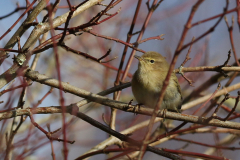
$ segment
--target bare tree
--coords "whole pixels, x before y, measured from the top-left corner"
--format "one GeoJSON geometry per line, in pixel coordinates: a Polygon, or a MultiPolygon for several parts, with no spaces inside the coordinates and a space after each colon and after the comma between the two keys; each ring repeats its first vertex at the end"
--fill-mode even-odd
{"type": "Polygon", "coordinates": [[[240,156],[236,150],[240,149],[238,139],[240,133],[239,112],[238,105],[240,94],[240,86],[238,74],[240,70],[239,57],[240,4],[240,0],[220,0],[216,1],[192,0],[177,1],[173,0],[134,0],[105,0],[59,1],[42,0],[20,1],[10,10],[7,3],[2,5],[1,16],[1,25],[9,28],[0,30],[0,60],[1,68],[0,83],[1,93],[0,117],[1,123],[0,154],[5,160],[33,158],[44,159],[83,159],[100,157],[98,159],[161,159],[165,158],[174,159],[236,159],[240,156]],[[135,54],[141,54],[151,50],[160,52],[171,64],[155,109],[134,105],[133,96],[130,90],[132,74],[137,67],[137,61],[132,59],[135,54]],[[179,80],[183,93],[182,114],[159,109],[172,72],[178,74],[179,80]],[[13,16],[18,18],[11,21],[13,16]]]}

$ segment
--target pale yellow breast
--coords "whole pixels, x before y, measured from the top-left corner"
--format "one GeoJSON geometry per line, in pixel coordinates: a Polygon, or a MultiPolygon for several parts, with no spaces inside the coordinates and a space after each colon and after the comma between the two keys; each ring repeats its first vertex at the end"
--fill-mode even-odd
{"type": "MultiPolygon", "coordinates": [[[[139,73],[139,71],[136,71],[133,77],[132,82],[132,89],[134,96],[138,102],[138,103],[146,105],[148,107],[153,108],[156,106],[159,96],[160,92],[162,88],[163,82],[167,74],[167,72],[162,72],[156,71],[154,74],[154,71],[149,72],[139,73]]],[[[161,105],[161,109],[167,108],[171,110],[176,111],[178,107],[181,103],[181,93],[179,93],[175,83],[177,82],[173,79],[177,80],[175,76],[174,79],[170,78],[169,84],[165,93],[163,101],[161,105]]],[[[176,75],[171,75],[174,76],[176,75]]]]}

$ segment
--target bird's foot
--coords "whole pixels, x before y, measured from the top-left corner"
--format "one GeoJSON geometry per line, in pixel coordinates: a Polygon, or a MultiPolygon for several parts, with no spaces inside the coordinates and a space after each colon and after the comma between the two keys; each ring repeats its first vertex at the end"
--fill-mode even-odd
{"type": "Polygon", "coordinates": [[[163,114],[163,123],[165,121],[166,113],[167,109],[166,108],[162,110],[163,114]]]}
{"type": "Polygon", "coordinates": [[[140,111],[141,104],[142,105],[144,105],[140,103],[135,105],[137,106],[135,107],[133,112],[134,112],[135,115],[137,115],[136,111],[140,111]]]}
{"type": "Polygon", "coordinates": [[[125,105],[127,106],[122,109],[126,110],[130,108],[132,108],[132,105],[131,107],[133,100],[132,98],[127,105],[125,105]]]}

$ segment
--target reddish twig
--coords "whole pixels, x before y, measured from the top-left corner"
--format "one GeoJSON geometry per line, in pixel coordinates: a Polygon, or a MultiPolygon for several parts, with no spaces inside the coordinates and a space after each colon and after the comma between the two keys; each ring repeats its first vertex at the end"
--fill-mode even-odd
{"type": "MultiPolygon", "coordinates": [[[[60,0],[56,0],[54,4],[52,6],[51,4],[52,12],[55,13],[56,13],[56,12],[59,7],[58,6],[60,2],[60,0]]],[[[49,13],[47,13],[43,18],[42,23],[46,22],[49,17],[49,13]]],[[[66,6],[66,8],[67,8],[67,7],[66,6]]]]}
{"type": "MultiPolygon", "coordinates": [[[[222,109],[229,113],[230,112],[233,110],[229,108],[225,105],[223,103],[221,106],[222,109]]],[[[240,114],[236,112],[233,112],[232,114],[240,116],[240,114]]]]}
{"type": "Polygon", "coordinates": [[[140,44],[145,42],[149,40],[163,40],[165,39],[161,37],[165,35],[163,34],[161,34],[161,35],[147,38],[131,44],[135,45],[133,46],[138,46],[140,44]]]}
{"type": "Polygon", "coordinates": [[[200,153],[192,152],[185,151],[179,150],[165,149],[161,149],[163,150],[170,153],[179,154],[181,155],[193,157],[206,159],[219,160],[230,160],[225,158],[226,157],[221,157],[210,155],[200,153]]]}
{"type": "MultiPolygon", "coordinates": [[[[134,145],[135,146],[140,146],[141,144],[141,142],[135,140],[114,130],[113,130],[107,126],[104,125],[88,116],[80,112],[76,112],[78,113],[74,113],[75,116],[87,122],[93,126],[94,126],[101,129],[102,130],[114,136],[123,141],[128,142],[134,145]]],[[[167,152],[163,152],[160,150],[153,147],[147,146],[146,149],[151,152],[161,155],[165,157],[167,157],[171,159],[180,159],[179,157],[172,154],[168,154],[167,152]]],[[[70,115],[72,113],[71,111],[70,115]]],[[[77,107],[76,109],[78,109],[77,107]]]]}
{"type": "Polygon", "coordinates": [[[52,133],[53,134],[59,131],[60,130],[62,129],[60,128],[52,132],[48,132],[44,130],[41,126],[36,123],[33,118],[32,115],[31,111],[29,109],[29,114],[30,112],[29,117],[30,119],[32,124],[46,135],[49,140],[60,141],[65,142],[66,141],[68,143],[72,144],[76,141],[70,141],[58,138],[52,137],[52,133]]]}
{"type": "Polygon", "coordinates": [[[236,8],[237,14],[237,20],[239,28],[240,31],[240,1],[238,0],[236,0],[236,2],[237,8],[236,6],[237,10],[236,8]]]}
{"type": "MultiPolygon", "coordinates": [[[[81,160],[95,155],[102,154],[106,154],[118,152],[128,151],[129,154],[131,152],[136,150],[133,149],[123,148],[117,148],[113,149],[104,149],[88,153],[81,156],[74,160],[81,160]]],[[[117,158],[115,157],[114,157],[115,159],[117,158]]]]}
{"type": "MultiPolygon", "coordinates": [[[[50,140],[51,145],[52,155],[51,153],[53,160],[56,160],[54,149],[53,144],[51,138],[50,140]]],[[[48,132],[50,132],[51,134],[50,124],[47,124],[48,132]]]]}
{"type": "Polygon", "coordinates": [[[29,5],[27,9],[25,11],[18,19],[4,34],[0,37],[0,40],[2,40],[2,38],[6,36],[14,27],[23,17],[32,7],[36,2],[38,0],[34,0],[31,4],[32,5],[29,5]]]}
{"type": "MultiPolygon", "coordinates": [[[[95,22],[98,22],[101,17],[111,8],[112,8],[112,3],[113,5],[114,0],[112,0],[104,10],[99,13],[99,16],[98,16],[92,20],[95,22]]],[[[108,18],[109,20],[109,17],[108,18]]]]}
{"type": "MultiPolygon", "coordinates": [[[[98,58],[96,58],[92,56],[89,55],[89,54],[79,51],[73,49],[69,47],[64,44],[57,44],[62,47],[68,51],[70,51],[78,55],[81,55],[85,57],[86,58],[88,58],[101,64],[104,65],[104,66],[116,71],[117,71],[119,70],[115,67],[109,64],[106,63],[109,62],[117,58],[118,57],[115,57],[107,61],[101,62],[98,61],[98,58]]],[[[51,45],[45,46],[44,48],[33,51],[36,53],[41,52],[48,49],[53,47],[52,43],[51,45]]],[[[132,75],[130,72],[127,76],[131,78],[132,76],[132,75]]],[[[123,71],[120,72],[123,73],[123,71]]]]}
{"type": "Polygon", "coordinates": [[[81,55],[88,59],[90,59],[99,63],[103,63],[101,60],[109,55],[111,50],[107,50],[109,51],[103,56],[99,58],[96,58],[92,56],[87,53],[86,53],[79,51],[73,49],[62,43],[63,44],[59,44],[61,47],[68,51],[70,51],[78,55],[81,55]]]}
{"type": "Polygon", "coordinates": [[[163,1],[164,0],[160,0],[153,8],[154,10],[158,8],[158,7],[163,1]]]}
{"type": "MultiPolygon", "coordinates": [[[[221,21],[224,16],[227,12],[228,4],[229,6],[229,2],[230,1],[226,0],[226,7],[225,7],[222,15],[214,25],[208,30],[204,33],[198,37],[193,41],[187,44],[183,45],[184,42],[180,42],[181,46],[180,48],[178,47],[177,46],[177,51],[178,52],[175,52],[180,54],[180,52],[192,44],[195,43],[204,37],[212,32],[213,32],[216,27],[221,21]]],[[[187,31],[192,27],[191,23],[188,23],[187,26],[184,27],[187,28],[183,35],[184,35],[184,39],[185,38],[187,31]]]]}
{"type": "MultiPolygon", "coordinates": [[[[228,11],[225,12],[227,13],[222,13],[212,17],[208,18],[204,20],[199,21],[195,23],[193,23],[191,27],[194,27],[195,26],[203,23],[214,19],[222,16],[226,14],[231,13],[235,11],[238,11],[240,8],[240,6],[237,7],[228,11]]],[[[239,0],[235,0],[237,1],[239,0]]]]}
{"type": "Polygon", "coordinates": [[[17,37],[18,49],[19,51],[23,50],[21,48],[20,40],[20,37],[17,37]]]}
{"type": "Polygon", "coordinates": [[[240,148],[240,147],[226,147],[214,145],[205,144],[205,143],[198,142],[191,140],[179,138],[174,137],[173,139],[179,141],[181,141],[195,144],[208,147],[212,147],[218,149],[223,149],[235,151],[233,150],[239,150],[240,148]]]}
{"type": "Polygon", "coordinates": [[[228,119],[232,114],[235,110],[239,102],[240,96],[240,91],[238,91],[238,96],[237,96],[235,104],[233,108],[229,113],[224,120],[224,121],[228,120],[228,119]]]}
{"type": "MultiPolygon", "coordinates": [[[[185,80],[187,80],[190,86],[194,86],[192,85],[193,81],[187,78],[182,71],[182,69],[186,62],[190,60],[191,58],[189,56],[190,53],[192,48],[192,43],[189,48],[188,52],[185,59],[182,64],[181,64],[179,68],[179,72],[185,80]]],[[[195,39],[195,37],[193,37],[192,40],[193,42],[195,39]]]]}
{"type": "MultiPolygon", "coordinates": [[[[194,115],[198,112],[203,108],[205,107],[207,103],[211,100],[218,91],[220,89],[221,85],[220,83],[219,83],[216,90],[214,92],[205,103],[198,108],[193,114],[194,115]]],[[[221,105],[220,104],[220,106],[221,106],[221,105]]]]}
{"type": "MultiPolygon", "coordinates": [[[[148,143],[148,141],[150,137],[152,129],[155,119],[157,115],[157,109],[158,111],[160,107],[159,103],[163,102],[160,100],[155,108],[153,113],[152,114],[149,124],[147,132],[145,135],[143,142],[141,146],[140,151],[138,158],[139,159],[141,160],[143,157],[145,153],[146,147],[148,143]]],[[[137,41],[140,41],[146,28],[151,17],[153,13],[153,12],[156,8],[157,0],[154,0],[152,3],[152,5],[149,11],[145,21],[143,25],[140,33],[137,39],[137,41]]],[[[122,77],[122,79],[123,81],[126,77],[126,73],[129,71],[131,63],[132,63],[133,57],[135,53],[135,51],[132,51],[131,55],[128,62],[124,73],[122,77]]],[[[163,93],[165,91],[164,86],[162,89],[163,93]]],[[[161,98],[161,93],[160,96],[161,98]]]]}
{"type": "Polygon", "coordinates": [[[29,83],[25,82],[24,83],[15,87],[4,90],[0,92],[0,97],[4,94],[8,92],[12,91],[16,89],[26,87],[31,85],[33,83],[31,82],[29,83]]]}
{"type": "MultiPolygon", "coordinates": [[[[135,26],[136,20],[138,16],[142,1],[143,0],[139,0],[136,7],[134,14],[134,16],[132,20],[131,25],[128,32],[127,36],[126,43],[129,44],[132,37],[134,28],[135,26]]],[[[122,55],[120,63],[118,68],[118,72],[114,83],[114,86],[119,85],[120,81],[120,77],[122,72],[121,73],[123,66],[126,56],[127,52],[129,46],[125,45],[122,55]]],[[[119,93],[120,92],[116,92],[114,95],[114,100],[117,100],[117,96],[119,93]]]]}
{"type": "Polygon", "coordinates": [[[235,58],[235,60],[238,66],[240,66],[237,55],[235,48],[234,42],[233,39],[233,30],[234,22],[234,18],[232,15],[232,25],[230,26],[228,22],[226,15],[224,18],[227,26],[228,28],[230,40],[232,48],[233,53],[235,58]]]}
{"type": "Polygon", "coordinates": [[[185,132],[196,130],[196,129],[206,127],[203,125],[194,125],[196,126],[191,126],[187,128],[179,130],[180,129],[174,129],[166,134],[165,133],[159,136],[158,137],[155,141],[152,142],[154,142],[166,137],[171,135],[184,133],[185,132]]]}
{"type": "MultiPolygon", "coordinates": [[[[64,100],[62,88],[63,88],[61,79],[60,64],[58,52],[57,48],[57,44],[53,38],[53,49],[55,57],[57,73],[57,76],[60,83],[59,84],[60,103],[62,110],[62,121],[63,131],[62,129],[63,135],[63,147],[64,159],[67,160],[68,155],[68,151],[67,144],[65,143],[69,142],[67,140],[66,124],[65,119],[65,114],[66,108],[64,104],[64,100]]],[[[48,8],[49,19],[50,27],[50,32],[52,37],[56,35],[55,34],[53,27],[52,11],[51,8],[48,8]]]]}
{"type": "Polygon", "coordinates": [[[51,94],[53,90],[53,87],[51,87],[51,89],[39,100],[37,104],[33,106],[33,108],[37,108],[44,100],[47,96],[51,94]]]}
{"type": "Polygon", "coordinates": [[[116,15],[121,11],[121,8],[119,8],[119,10],[115,13],[104,19],[98,22],[97,20],[96,25],[99,24],[100,24],[110,19],[116,15]]]}
{"type": "Polygon", "coordinates": [[[227,93],[223,99],[217,107],[214,112],[210,118],[213,117],[214,118],[218,118],[219,120],[219,117],[217,117],[217,113],[219,109],[224,102],[229,99],[229,94],[227,93]]]}
{"type": "MultiPolygon", "coordinates": [[[[182,66],[184,66],[188,60],[189,61],[191,58],[189,56],[190,52],[191,54],[192,45],[192,43],[189,48],[188,52],[185,59],[181,65],[182,66]]],[[[195,37],[193,37],[192,40],[193,42],[195,39],[195,37]]]]}
{"type": "Polygon", "coordinates": [[[110,54],[111,50],[112,49],[109,49],[106,54],[99,58],[98,61],[100,63],[107,63],[111,61],[112,61],[118,57],[116,57],[112,58],[112,59],[105,61],[103,61],[101,60],[105,58],[110,54]]]}
{"type": "MultiPolygon", "coordinates": [[[[60,33],[60,34],[54,36],[43,42],[32,51],[34,55],[35,54],[36,54],[43,51],[40,50],[45,46],[49,44],[50,44],[54,43],[52,42],[55,41],[61,38],[63,34],[64,33],[60,33]]],[[[66,32],[66,35],[64,36],[71,34],[70,32],[66,32]]]]}
{"type": "Polygon", "coordinates": [[[71,5],[70,1],[68,0],[67,1],[69,8],[69,10],[72,11],[74,10],[72,6],[71,5]]]}
{"type": "MultiPolygon", "coordinates": [[[[113,17],[119,13],[120,9],[116,13],[111,16],[104,19],[100,21],[99,20],[106,12],[108,9],[112,4],[114,0],[112,0],[110,3],[104,10],[100,12],[95,16],[87,23],[81,25],[77,27],[67,28],[66,30],[71,32],[75,32],[73,31],[84,29],[88,27],[97,25],[102,23],[108,20],[113,17]]],[[[60,29],[59,27],[58,29],[60,29]]]]}
{"type": "Polygon", "coordinates": [[[109,49],[106,54],[99,58],[98,61],[100,64],[101,62],[101,60],[105,58],[109,55],[110,55],[111,49],[109,49]]]}
{"type": "MultiPolygon", "coordinates": [[[[217,88],[213,94],[212,94],[206,102],[203,102],[205,103],[201,105],[192,115],[194,115],[205,106],[206,106],[206,105],[214,96],[220,88],[221,86],[221,84],[219,83],[217,88]]],[[[170,133],[174,133],[175,132],[181,128],[188,123],[186,122],[181,123],[179,126],[178,126],[170,131],[170,133]]],[[[162,136],[161,138],[163,138],[162,136]]]]}
{"type": "Polygon", "coordinates": [[[224,71],[223,72],[222,67],[229,66],[231,65],[228,65],[229,61],[231,57],[231,50],[229,50],[227,60],[225,61],[223,65],[217,66],[220,73],[221,73],[225,76],[223,77],[227,77],[229,75],[226,75],[224,71]]]}
{"type": "MultiPolygon", "coordinates": [[[[72,6],[71,5],[70,1],[68,0],[67,0],[69,7],[70,11],[65,24],[64,31],[60,40],[59,39],[59,43],[62,43],[66,35],[67,29],[68,26],[74,12],[77,8],[76,8],[72,6]]],[[[87,1],[82,2],[84,3],[80,3],[83,4],[87,1]]]]}
{"type": "MultiPolygon", "coordinates": [[[[162,101],[163,101],[163,97],[169,83],[170,77],[174,68],[175,65],[178,57],[182,49],[183,44],[187,33],[190,28],[191,24],[191,22],[194,16],[196,11],[200,5],[203,1],[204,0],[198,0],[194,6],[193,6],[187,22],[184,29],[182,33],[182,35],[176,50],[175,53],[174,57],[171,64],[167,75],[163,83],[163,86],[161,91],[159,97],[157,104],[155,107],[153,112],[149,123],[147,132],[144,138],[144,140],[143,144],[141,148],[141,151],[145,151],[146,144],[147,144],[150,137],[153,126],[154,123],[153,123],[157,115],[157,111],[160,109],[162,101]]],[[[140,156],[143,157],[143,154],[140,156]]]]}
{"type": "MultiPolygon", "coordinates": [[[[140,8],[142,1],[143,0],[139,0],[138,2],[135,10],[133,19],[128,33],[126,42],[128,45],[130,41],[132,36],[133,31],[136,21],[140,8]]],[[[114,85],[114,86],[119,85],[120,81],[120,77],[122,72],[121,72],[122,70],[126,55],[127,51],[129,46],[125,45],[121,60],[119,66],[118,71],[114,85]]],[[[109,124],[110,128],[115,128],[116,114],[117,110],[115,109],[111,109],[111,113],[110,122],[109,124]]],[[[116,100],[120,99],[119,98],[119,96],[121,92],[120,90],[119,92],[115,92],[113,95],[113,99],[116,100]]],[[[125,70],[123,73],[124,74],[126,74],[125,70]]]]}
{"type": "Polygon", "coordinates": [[[84,32],[86,32],[98,37],[104,38],[105,39],[112,40],[116,42],[121,43],[131,48],[140,52],[144,53],[146,52],[142,50],[137,48],[138,47],[134,47],[135,45],[134,44],[125,42],[119,39],[106,36],[102,35],[92,31],[89,30],[85,31],[84,29],[84,32]]]}
{"type": "Polygon", "coordinates": [[[0,19],[1,20],[8,17],[17,12],[21,10],[24,10],[28,8],[24,7],[17,7],[15,10],[4,16],[1,16],[0,19]]]}
{"type": "Polygon", "coordinates": [[[195,87],[193,85],[194,81],[189,79],[190,78],[188,78],[183,74],[181,74],[184,79],[188,82],[190,86],[195,87]]]}

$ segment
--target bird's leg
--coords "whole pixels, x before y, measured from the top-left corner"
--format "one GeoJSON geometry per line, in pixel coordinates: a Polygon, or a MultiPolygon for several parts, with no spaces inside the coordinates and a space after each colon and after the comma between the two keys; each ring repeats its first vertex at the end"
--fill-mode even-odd
{"type": "Polygon", "coordinates": [[[131,99],[128,104],[128,106],[132,105],[133,99],[131,99]]]}
{"type": "Polygon", "coordinates": [[[166,113],[167,109],[166,108],[162,110],[163,112],[163,123],[165,121],[166,113]]]}
{"type": "MultiPolygon", "coordinates": [[[[144,105],[140,103],[135,105],[137,106],[134,108],[134,112],[137,111],[136,109],[138,109],[139,112],[140,110],[141,105],[144,105]]],[[[136,115],[138,114],[136,113],[135,113],[136,115]]]]}
{"type": "Polygon", "coordinates": [[[132,104],[133,100],[134,99],[131,99],[126,107],[124,107],[124,110],[126,110],[130,108],[132,104]]]}

